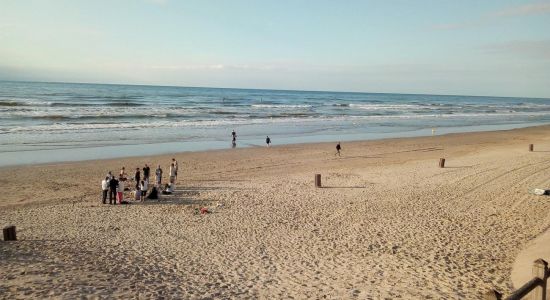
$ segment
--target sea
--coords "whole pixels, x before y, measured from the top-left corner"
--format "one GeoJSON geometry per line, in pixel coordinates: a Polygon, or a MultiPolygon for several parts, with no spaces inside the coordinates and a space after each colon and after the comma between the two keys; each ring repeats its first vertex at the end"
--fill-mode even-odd
{"type": "Polygon", "coordinates": [[[550,99],[515,97],[500,97],[375,93],[307,91],[218,88],[70,83],[9,82],[0,81],[0,166],[85,160],[233,148],[231,133],[234,129],[237,136],[236,148],[265,146],[265,140],[268,135],[274,145],[317,142],[329,142],[437,135],[450,133],[510,129],[550,123],[550,99]]]}

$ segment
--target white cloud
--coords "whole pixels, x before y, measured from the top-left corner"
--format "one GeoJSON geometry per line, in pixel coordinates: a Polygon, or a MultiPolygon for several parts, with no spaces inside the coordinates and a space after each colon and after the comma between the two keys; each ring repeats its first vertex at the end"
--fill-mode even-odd
{"type": "Polygon", "coordinates": [[[522,16],[529,15],[546,14],[550,13],[550,2],[543,2],[539,3],[535,3],[527,4],[519,6],[506,8],[492,13],[493,16],[498,17],[505,17],[522,16]]]}
{"type": "Polygon", "coordinates": [[[482,50],[492,54],[510,54],[516,57],[520,57],[540,60],[541,59],[546,60],[550,60],[550,40],[524,40],[520,41],[510,41],[505,43],[501,43],[491,44],[482,47],[482,50]]]}
{"type": "Polygon", "coordinates": [[[550,1],[546,1],[544,2],[534,3],[505,8],[487,13],[476,19],[467,20],[462,22],[439,24],[432,26],[432,29],[439,30],[451,30],[473,28],[489,24],[506,18],[527,16],[532,15],[537,15],[550,14],[550,1]]]}

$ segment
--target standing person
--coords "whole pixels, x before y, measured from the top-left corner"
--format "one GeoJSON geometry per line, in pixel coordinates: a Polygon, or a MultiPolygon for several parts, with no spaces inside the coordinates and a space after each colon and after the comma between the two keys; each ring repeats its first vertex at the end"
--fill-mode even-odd
{"type": "Polygon", "coordinates": [[[266,138],[266,142],[268,148],[269,146],[270,148],[271,140],[268,135],[266,138]]]}
{"type": "Polygon", "coordinates": [[[340,158],[341,155],[340,153],[341,147],[340,142],[338,142],[336,146],[336,150],[335,157],[337,154],[340,158]]]}
{"type": "Polygon", "coordinates": [[[162,182],[162,178],[163,170],[162,170],[160,165],[158,165],[158,166],[155,173],[156,175],[156,183],[158,187],[160,187],[162,182]]]}
{"type": "Polygon", "coordinates": [[[115,176],[109,182],[109,204],[116,204],[116,199],[118,183],[119,183],[115,176]]]}
{"type": "Polygon", "coordinates": [[[141,201],[144,201],[148,188],[148,181],[145,179],[146,180],[142,180],[141,183],[140,190],[141,188],[141,201]]]}
{"type": "Polygon", "coordinates": [[[177,173],[176,168],[174,164],[175,163],[171,163],[169,171],[170,179],[170,183],[174,183],[175,181],[176,175],[177,173]]]}
{"type": "Polygon", "coordinates": [[[107,176],[109,179],[110,181],[113,177],[112,173],[110,170],[107,175],[107,176]]]}
{"type": "Polygon", "coordinates": [[[236,135],[237,137],[235,130],[233,130],[232,133],[232,146],[235,147],[236,147],[236,135]]]}
{"type": "Polygon", "coordinates": [[[109,188],[109,182],[110,180],[108,176],[103,180],[102,180],[101,184],[102,190],[102,203],[105,204],[106,204],[106,200],[109,188]]]}
{"type": "Polygon", "coordinates": [[[138,168],[136,168],[136,173],[135,171],[134,179],[136,183],[136,189],[138,185],[139,186],[141,179],[140,169],[138,168]]]}
{"type": "Polygon", "coordinates": [[[172,158],[172,163],[174,164],[175,172],[175,179],[177,179],[178,175],[178,162],[174,159],[176,158],[172,158]]]}
{"type": "Polygon", "coordinates": [[[120,169],[119,177],[126,178],[127,175],[125,171],[125,167],[123,166],[121,170],[120,169]]]}
{"type": "Polygon", "coordinates": [[[150,174],[150,168],[147,163],[146,165],[145,163],[145,167],[143,169],[143,177],[144,179],[148,179],[150,174]]]}
{"type": "Polygon", "coordinates": [[[120,177],[118,181],[118,193],[117,191],[118,199],[118,203],[121,204],[124,199],[123,198],[125,186],[123,177],[120,177]]]}

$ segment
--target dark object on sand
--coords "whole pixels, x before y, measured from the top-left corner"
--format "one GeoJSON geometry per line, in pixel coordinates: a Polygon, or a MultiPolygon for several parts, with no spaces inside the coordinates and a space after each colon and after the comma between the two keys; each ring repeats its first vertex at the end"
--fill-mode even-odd
{"type": "Polygon", "coordinates": [[[321,184],[321,174],[315,174],[315,187],[321,188],[319,187],[323,186],[321,184]]]}
{"type": "Polygon", "coordinates": [[[17,240],[16,235],[16,227],[14,226],[8,226],[3,228],[3,235],[4,241],[15,241],[17,240]]]}
{"type": "Polygon", "coordinates": [[[149,199],[158,199],[158,191],[156,187],[153,187],[150,193],[149,194],[146,198],[149,199]]]}
{"type": "Polygon", "coordinates": [[[445,166],[445,158],[440,158],[439,165],[440,168],[444,168],[445,166]]]}
{"type": "Polygon", "coordinates": [[[534,151],[534,145],[533,144],[529,144],[529,151],[532,152],[534,151]]]}

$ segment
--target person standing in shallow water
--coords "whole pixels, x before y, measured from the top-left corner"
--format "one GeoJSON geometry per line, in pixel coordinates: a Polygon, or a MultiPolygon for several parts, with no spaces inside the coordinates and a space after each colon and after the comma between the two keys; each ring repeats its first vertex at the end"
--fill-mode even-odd
{"type": "Polygon", "coordinates": [[[270,137],[268,136],[267,135],[266,140],[267,147],[270,147],[271,141],[270,137]]]}
{"type": "Polygon", "coordinates": [[[232,147],[236,147],[236,133],[234,129],[232,132],[232,147]]]}
{"type": "Polygon", "coordinates": [[[335,157],[337,154],[340,158],[341,154],[340,152],[341,150],[341,146],[339,141],[336,146],[336,150],[335,157]]]}

